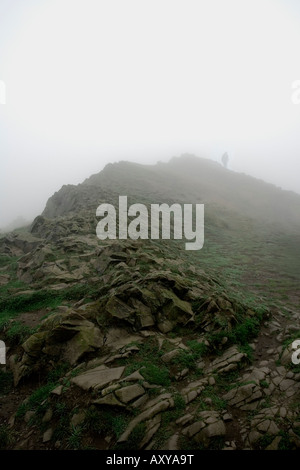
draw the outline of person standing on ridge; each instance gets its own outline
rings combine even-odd
[[[229,159],[229,157],[227,153],[228,152],[225,152],[222,157],[222,162],[224,167],[227,168]]]

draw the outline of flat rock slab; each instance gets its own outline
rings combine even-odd
[[[134,428],[140,423],[144,421],[150,420],[152,418],[156,415],[170,408],[174,408],[174,401],[171,397],[171,399],[167,399],[163,400],[151,407],[151,408],[147,409],[131,420],[127,428],[120,437],[117,442],[119,443],[126,442]]]
[[[216,358],[208,368],[207,371],[209,373],[216,371],[220,373],[229,371],[237,368],[238,364],[247,358],[246,354],[239,351],[236,345],[234,345],[227,350],[220,358]]]
[[[70,381],[85,390],[90,390],[88,389],[94,388],[98,389],[103,387],[113,381],[120,379],[123,373],[125,368],[124,366],[120,367],[112,368],[103,368],[103,366],[99,366],[75,377]]]
[[[145,392],[144,388],[142,386],[138,384],[133,384],[135,385],[130,385],[117,390],[115,393],[118,398],[124,403],[127,403],[144,394]]]
[[[232,406],[242,407],[242,405],[250,403],[262,397],[262,393],[259,387],[256,384],[250,383],[245,385],[235,388],[231,390],[226,394],[222,397]]]

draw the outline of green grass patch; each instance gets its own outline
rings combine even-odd
[[[268,388],[269,387],[269,383],[265,380],[261,380],[260,382],[260,386],[264,388]]]
[[[8,371],[0,370],[0,396],[9,393],[13,386],[13,375],[11,371]]]
[[[91,406],[86,412],[84,424],[84,429],[93,433],[98,434],[104,436],[113,434],[117,440],[125,430],[128,424],[130,417],[129,413],[122,411],[118,411],[114,409],[103,409],[99,410],[95,407]]]
[[[42,386],[35,390],[26,402],[20,405],[17,411],[16,416],[19,418],[23,417],[27,411],[34,411],[40,413],[45,412],[47,404],[42,403],[47,400],[52,390],[55,388],[56,384],[50,383]]]
[[[86,284],[80,284],[58,291],[43,289],[31,293],[12,296],[10,295],[0,301],[0,311],[11,313],[17,313],[27,311],[32,311],[48,307],[55,308],[64,300],[80,300],[83,298],[94,298],[98,292],[98,287],[92,287]]]
[[[12,443],[13,439],[13,433],[11,429],[5,424],[1,424],[3,425],[0,425],[0,450],[4,450]]]
[[[66,374],[66,373],[69,369],[71,367],[69,363],[65,362],[62,362],[49,372],[48,375],[47,382],[50,383],[56,383],[62,376]]]
[[[207,386],[203,391],[201,395],[204,398],[210,398],[212,401],[212,405],[213,409],[215,409],[221,411],[227,408],[227,402],[219,396],[219,394],[215,386]]]
[[[68,437],[70,433],[70,411],[65,403],[61,402],[59,402],[55,404],[54,409],[54,416],[58,418],[58,422],[55,427],[55,429],[53,435],[53,440],[62,440]]]
[[[82,447],[81,446],[83,435],[83,428],[80,426],[72,426],[70,435],[69,436],[67,440],[67,448],[73,450],[78,450]]]
[[[17,321],[13,321],[10,327],[5,331],[5,335],[7,339],[11,344],[16,345],[21,344],[31,335],[36,331],[36,328],[31,328]]]
[[[276,436],[266,433],[256,441],[255,446],[256,449],[259,450],[263,450],[270,445],[273,441],[275,437]]]
[[[290,337],[284,340],[283,343],[283,350],[287,348],[294,340],[300,339],[300,330],[298,330],[291,333]]]
[[[225,374],[216,375],[215,378],[216,382],[216,386],[219,391],[221,391],[221,395],[222,394],[231,390],[231,389],[236,387],[236,383],[240,375],[238,370],[233,370],[235,371],[230,371]]]
[[[10,264],[15,260],[18,258],[12,258],[12,257],[7,255],[1,254],[0,257],[0,267],[4,267]]]
[[[77,301],[84,298],[86,302],[95,299],[98,295],[99,288],[97,287],[86,284],[80,284],[58,291],[43,289],[26,294],[18,294],[13,296],[7,293],[2,296],[2,300],[0,302],[0,332],[6,326],[8,321],[19,313],[44,309],[48,308],[55,309],[65,301]]]
[[[8,274],[14,278],[16,277],[16,273],[18,265],[18,261],[19,257],[14,256],[10,256],[2,254],[0,256],[0,268],[6,268],[5,273],[6,274]],[[11,284],[9,283],[0,287],[0,292],[5,291],[7,285]],[[15,279],[12,279],[11,282],[14,282]]]
[[[250,359],[251,357],[251,352],[249,348],[248,342],[257,336],[260,330],[261,322],[263,318],[263,310],[261,313],[256,315],[255,317],[245,318],[235,325],[231,331],[223,331],[215,333],[210,334],[208,337],[209,342],[217,348],[222,342],[223,338],[227,337],[227,345],[233,344],[237,344],[247,348],[244,352],[248,354],[250,353]]]
[[[254,351],[252,347],[247,343],[243,344],[239,344],[239,351],[246,354],[250,362],[251,361],[252,363],[254,355]]]
[[[162,355],[164,354],[164,350],[159,350],[156,343],[152,338],[146,342],[138,346],[140,349],[134,356],[124,360],[120,360],[119,362],[126,365],[126,370],[125,374],[129,375],[139,369],[141,374],[149,383],[157,385],[168,386],[170,385],[170,374],[169,370],[161,359]]]
[[[127,441],[123,443],[119,443],[114,446],[114,449],[119,450],[135,450],[139,448],[139,445],[143,439],[145,435],[146,431],[146,424],[144,423],[139,423],[133,430],[130,435]]]
[[[292,442],[288,433],[282,430],[279,433],[281,439],[278,445],[278,450],[296,450],[296,444]]]
[[[17,411],[16,416],[20,418],[24,416],[27,411],[35,411],[39,415],[45,412],[47,406],[47,401],[52,390],[58,386],[58,381],[61,376],[64,375],[69,366],[67,363],[61,363],[55,368],[51,370],[48,374],[46,383],[35,390],[30,396],[27,401],[19,406]]]
[[[164,386],[169,386],[170,384],[170,380],[169,371],[166,366],[160,366],[150,363],[147,362],[144,367],[140,370],[141,375],[151,384],[154,384]]]
[[[197,365],[197,361],[199,361],[201,357],[203,357],[207,351],[207,347],[204,343],[200,343],[196,340],[192,340],[187,342],[189,349],[185,350],[185,349],[180,350],[178,355],[172,359],[171,364],[178,365],[184,368],[187,368],[194,371],[198,368]]]

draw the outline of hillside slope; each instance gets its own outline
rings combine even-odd
[[[174,158],[168,163],[159,163],[155,165],[143,165],[134,163],[124,162],[109,164],[99,173],[90,177],[78,186],[65,186],[50,198],[43,213],[45,217],[52,217],[81,209],[82,203],[95,210],[100,201],[111,193],[133,196],[137,202],[166,202],[170,201],[179,202],[203,203],[229,210],[256,221],[267,223],[275,223],[287,230],[300,226],[300,195],[289,191],[284,191],[272,185],[244,174],[236,173],[226,169],[216,162],[206,159],[186,155],[181,157]]]
[[[299,425],[300,369],[291,361],[293,340],[300,338],[299,319],[299,196],[246,176],[233,173],[210,161],[185,156],[164,164],[148,166],[123,162],[110,165],[78,186],[66,185],[50,198],[42,215],[36,218],[29,230],[15,232],[0,238],[0,337],[7,345],[7,367],[0,369],[0,449],[104,449],[108,450],[299,449],[300,445]],[[205,241],[203,249],[196,252],[186,252],[182,240],[99,240],[96,235],[96,207],[103,202],[117,204],[119,194],[127,194],[131,202],[205,202]],[[289,206],[283,217],[277,209]]]

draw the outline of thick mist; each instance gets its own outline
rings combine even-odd
[[[286,189],[300,193],[300,139],[299,135],[300,113],[300,69],[298,60],[300,40],[300,7],[295,0],[230,0],[190,1],[176,0],[153,1],[142,0],[113,1],[97,0],[2,0],[0,4],[0,228],[5,227],[20,216],[19,224],[32,219],[44,209],[47,199],[64,184],[78,184],[90,175],[98,172],[109,162],[126,160],[149,164],[169,160],[175,155],[189,153],[219,161],[226,151],[229,156],[228,169],[246,173]]]

